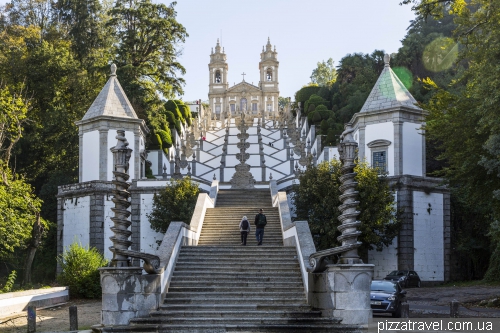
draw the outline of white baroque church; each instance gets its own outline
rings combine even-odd
[[[215,48],[215,52],[212,51],[210,56],[209,71],[210,76],[208,97],[210,106],[218,120],[221,116],[221,112],[230,113],[234,115],[241,111],[247,111],[251,114],[256,116],[261,115],[264,111],[272,115],[277,115],[279,91],[278,76],[279,63],[277,59],[276,47],[273,49],[269,39],[266,45],[262,50],[259,63],[260,79],[258,86],[249,83],[244,80],[244,72],[242,82],[229,87],[228,76],[228,65],[226,55],[218,40]]]
[[[83,118],[76,123],[79,128],[80,143],[79,182],[58,187],[58,254],[75,241],[96,248],[110,258],[113,197],[113,156],[110,149],[116,145],[116,131],[123,129],[132,152],[129,171],[130,177],[132,250],[153,253],[164,236],[151,230],[147,216],[151,211],[154,193],[162,190],[170,178],[189,176],[206,192],[233,187],[231,182],[236,176],[236,166],[242,164],[238,124],[243,116],[247,122],[247,164],[255,188],[272,188],[279,191],[287,191],[298,181],[297,174],[309,164],[339,157],[336,147],[322,147],[321,136],[316,136],[315,129],[300,113],[294,118],[288,110],[278,110],[279,85],[277,52],[268,41],[262,52],[259,64],[260,80],[258,87],[243,81],[230,87],[227,79],[228,67],[225,53],[218,42],[210,55],[209,70],[209,108],[205,109],[198,103],[198,116],[191,127],[182,128],[181,133],[173,132],[174,145],[167,155],[162,151],[148,151],[144,139],[149,130],[143,120],[139,119],[120,85],[116,68],[112,66],[110,78]],[[368,259],[375,267],[375,278],[383,278],[390,270],[403,269],[416,270],[424,282],[440,282],[450,280],[450,198],[447,189],[439,186],[441,180],[425,176],[425,140],[421,129],[427,112],[417,106],[415,100],[390,68],[389,55],[385,57],[385,67],[363,107],[351,120],[355,139],[359,145],[358,157],[387,171],[391,185],[394,189],[398,208],[404,213],[402,230],[391,246],[381,252],[370,251]],[[145,167],[149,160],[155,179],[145,178]]]

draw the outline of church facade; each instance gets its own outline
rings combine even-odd
[[[262,50],[260,63],[259,61],[260,80],[257,86],[249,83],[244,80],[245,73],[241,82],[230,87],[228,80],[228,72],[229,68],[226,55],[218,40],[214,52],[213,48],[210,56],[209,71],[209,91],[208,96],[210,107],[217,119],[221,119],[221,112],[228,116],[233,115],[240,111],[247,111],[252,114],[261,116],[263,114],[270,116],[278,112],[279,83],[278,79],[279,65],[277,58],[276,46],[273,48],[269,39],[266,45]]]

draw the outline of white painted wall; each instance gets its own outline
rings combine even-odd
[[[419,176],[423,176],[423,142],[421,132],[419,129],[422,125],[411,123],[405,122],[403,125],[403,174],[406,174]]]
[[[117,131],[111,128],[108,132],[108,145],[107,152],[108,156],[107,167],[107,180],[112,182],[113,178],[113,171],[114,167],[113,162],[113,155],[110,149],[116,146],[118,140],[116,139]],[[139,152],[133,151],[132,156],[129,163],[129,170],[128,172],[131,176],[129,180],[130,182],[134,178],[135,170],[134,159],[139,158]],[[125,136],[129,144],[128,148],[134,149],[134,145],[135,141],[134,133],[130,131],[125,131]]]
[[[100,148],[99,139],[99,131],[91,131],[83,134],[82,161],[82,177],[81,182],[83,182],[95,180],[99,180],[99,146]]]
[[[396,236],[392,242],[392,244],[387,247],[384,247],[382,251],[378,251],[374,250],[368,251],[368,264],[375,264],[374,271],[374,279],[382,279],[391,271],[398,269],[397,254],[397,248],[398,240]]]
[[[365,131],[365,157],[367,162],[371,165],[372,161],[371,150],[367,145],[369,143],[374,140],[383,139],[391,141],[391,145],[388,146],[388,153],[387,159],[389,176],[394,175],[394,131],[392,122],[384,122],[386,123],[371,124],[366,126]],[[359,159],[363,158],[361,155]]]
[[[140,221],[140,251],[155,254],[158,246],[156,242],[163,240],[164,234],[157,232],[150,228],[150,223],[147,217],[147,214],[151,213],[153,208],[153,198],[154,194],[141,194],[140,197],[141,202]],[[182,221],[188,223],[191,221]]]
[[[427,194],[420,191],[413,191],[414,233],[414,246],[415,250],[414,257],[414,269],[419,275],[422,281],[444,281],[444,239],[443,220],[444,216],[443,211],[443,195],[439,193],[433,193]]]
[[[89,196],[70,199],[65,199],[64,204],[63,219],[64,223],[63,242],[63,247],[66,251],[72,243],[76,241],[83,246],[88,246],[90,242],[90,196]]]

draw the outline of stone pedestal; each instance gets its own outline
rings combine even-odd
[[[119,325],[127,325],[132,318],[149,316],[149,311],[158,309],[161,297],[161,274],[142,274],[142,268],[136,267],[105,267],[100,269],[100,273],[102,292],[102,325],[108,326]]]
[[[352,265],[342,264],[340,265],[328,265],[326,271],[319,273],[309,273],[308,284],[308,304],[314,308],[321,311],[323,317],[332,318],[342,318],[342,324],[367,325],[372,316],[372,312],[370,304],[370,287],[373,275],[374,265],[368,264],[356,264]]]

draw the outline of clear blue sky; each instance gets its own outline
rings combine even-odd
[[[185,26],[189,36],[182,46],[182,55],[178,58],[187,71],[185,76],[186,84],[183,100],[208,99],[208,65],[211,48],[215,46],[217,38],[221,38],[221,44],[225,49],[229,66],[228,79],[231,85],[242,80],[241,72],[246,72],[245,81],[256,84],[260,81],[258,65],[262,46],[266,44],[268,36],[276,47],[280,64],[279,73],[280,96],[293,97],[295,92],[310,81],[310,76],[318,61],[326,60],[331,57],[337,65],[339,61],[346,54],[358,52],[370,53],[377,49],[384,50],[389,53],[396,52],[401,46],[401,42],[414,15],[411,10],[411,6],[399,6],[400,0],[251,0],[177,0],[177,20]]]

